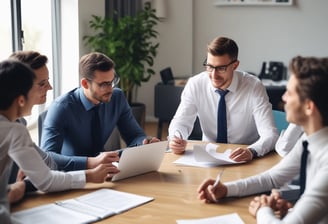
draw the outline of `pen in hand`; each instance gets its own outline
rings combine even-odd
[[[150,143],[152,143],[152,138],[154,137],[150,136],[148,136],[146,137],[148,145]]]
[[[177,140],[174,140],[174,143],[174,144],[179,145],[181,145],[181,141],[183,140],[183,137],[180,131],[178,130],[177,129],[174,133],[173,137],[168,136],[167,138],[168,140],[167,152],[172,152],[172,149],[170,147],[170,141],[172,141],[174,137]],[[184,152],[184,148],[182,152],[181,149],[179,152],[178,150],[178,154],[180,154]]]
[[[215,182],[213,185],[213,191],[217,188],[220,181],[222,175],[224,171],[224,168],[222,168],[221,172],[218,174]]]

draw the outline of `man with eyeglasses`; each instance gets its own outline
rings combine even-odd
[[[36,104],[45,104],[47,97],[47,92],[53,88],[49,82],[49,71],[47,65],[48,60],[47,56],[35,51],[17,51],[10,55],[10,59],[17,60],[28,65],[32,69],[36,76],[32,89],[35,90]],[[24,195],[26,193],[38,190],[25,175],[22,171],[18,172],[18,166],[14,162],[11,172],[9,182],[11,184],[8,193],[9,202],[12,203],[16,202],[21,199]],[[62,155],[58,155],[55,159],[50,156],[49,153],[45,152],[36,145],[34,143],[34,148],[39,154],[50,169],[55,170],[70,171],[77,170],[74,166],[74,157]],[[94,157],[87,157],[87,169],[95,169],[102,164],[110,164],[119,160],[118,152],[106,152]],[[114,175],[118,172],[117,168],[113,165],[110,175]],[[17,120],[17,121],[26,125],[26,121],[23,117]],[[79,179],[79,183],[85,183],[85,179]],[[76,176],[78,172],[72,172],[71,175]]]
[[[169,146],[172,151],[177,154],[185,153],[186,141],[192,130],[197,115],[201,125],[203,136],[202,140],[212,142],[240,144],[245,144],[249,147],[233,149],[230,158],[238,162],[251,160],[264,155],[273,149],[278,136],[272,113],[272,108],[265,89],[260,80],[256,77],[244,72],[236,70],[239,64],[238,57],[238,47],[234,40],[224,37],[217,37],[207,46],[207,57],[203,64],[206,71],[199,74],[189,79],[181,95],[181,101],[174,117],[170,123],[169,130]]]
[[[124,94],[119,88],[113,88],[119,83],[119,77],[115,74],[114,62],[104,54],[96,52],[92,52],[81,57],[79,65],[79,70],[82,77],[81,82],[81,87],[76,88],[54,100],[48,110],[47,115],[44,121],[41,140],[41,148],[50,153],[53,158],[61,154],[73,157],[74,161],[73,165],[77,168],[82,169],[87,168],[87,160],[86,156],[96,156],[100,154],[104,151],[104,146],[116,126],[127,146],[132,146],[150,143],[160,141],[157,138],[147,139],[146,135],[135,119]]]
[[[202,182],[198,189],[198,198],[207,203],[219,203],[224,197],[243,197],[269,191],[273,189],[271,195],[263,194],[255,197],[249,204],[249,213],[257,218],[257,223],[290,223],[305,224],[309,223],[324,224],[328,223],[328,216],[327,212],[328,204],[328,108],[327,100],[328,94],[327,88],[328,84],[328,57],[310,57],[296,56],[291,60],[289,65],[290,77],[287,85],[287,89],[282,98],[285,103],[286,118],[288,122],[293,123],[301,127],[304,133],[298,140],[290,152],[277,164],[270,169],[256,175],[234,181],[222,183],[220,181],[214,188],[215,179],[207,179]],[[300,173],[300,197],[294,205],[283,199],[275,189],[283,186],[294,178]]]

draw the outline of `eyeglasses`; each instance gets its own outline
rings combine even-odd
[[[228,67],[229,66],[237,61],[236,59],[231,61],[231,62],[225,65],[215,66],[213,66],[209,64],[207,64],[207,57],[203,63],[203,65],[206,69],[206,71],[210,73],[214,71],[220,73],[220,74],[225,73]]]
[[[49,82],[49,80],[44,80],[38,83],[37,82],[37,86],[41,89],[44,89],[48,87],[49,86],[51,86]]]
[[[117,86],[120,80],[120,79],[115,73],[115,76],[113,80],[111,81],[109,81],[98,83],[92,80],[88,79],[87,80],[91,82],[93,82],[97,84],[101,91],[103,91],[107,90],[108,87],[115,88],[113,87]]]

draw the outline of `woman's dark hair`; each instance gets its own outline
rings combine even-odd
[[[12,104],[16,98],[22,95],[27,99],[28,92],[29,92],[33,85],[34,80],[36,77],[34,73],[28,66],[17,60],[9,59],[4,61],[0,62],[0,110],[5,110],[9,108]]]

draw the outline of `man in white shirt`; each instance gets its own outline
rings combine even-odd
[[[218,115],[220,96],[217,91],[228,91],[225,96],[226,112],[226,142],[221,143],[245,144],[249,147],[233,149],[230,158],[236,161],[249,161],[256,157],[265,155],[273,149],[278,137],[278,133],[274,123],[272,112],[272,107],[270,103],[264,86],[258,78],[247,73],[236,70],[239,64],[238,57],[238,47],[234,40],[223,37],[217,37],[208,46],[208,50],[207,57],[204,63],[205,71],[189,79],[181,95],[181,102],[174,117],[170,123],[169,130],[169,146],[175,154],[180,154],[184,153],[186,146],[186,140],[192,131],[194,122],[198,115],[203,134],[203,141],[217,142],[217,136],[221,131],[217,123]],[[174,133],[180,133],[179,136]]]
[[[304,133],[302,127],[292,123],[290,123],[287,128],[287,129],[282,131],[275,145],[275,149],[278,154],[282,157],[286,156],[291,150],[293,148],[297,141],[302,135]]]
[[[215,189],[213,186],[215,180],[211,179],[205,180],[198,189],[199,198],[207,202],[215,202],[221,198],[233,196],[244,196],[254,194],[271,190],[273,188],[279,188],[300,173],[301,163],[303,152],[304,140],[308,143],[308,156],[306,160],[306,171],[305,190],[291,211],[286,212],[290,205],[284,200],[275,194],[258,196],[250,203],[249,210],[252,215],[256,216],[258,223],[328,223],[328,215],[327,211],[328,205],[328,164],[328,106],[327,102],[328,92],[328,58],[301,57],[299,56],[292,59],[290,66],[291,76],[287,86],[287,90],[283,97],[285,104],[286,117],[288,122],[294,123],[302,127],[305,134],[297,142],[295,146],[279,163],[269,170],[254,176],[236,181],[225,183],[219,183]],[[275,216],[275,212],[280,212],[281,215],[288,214],[281,220]]]

